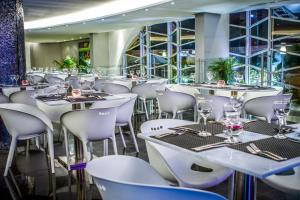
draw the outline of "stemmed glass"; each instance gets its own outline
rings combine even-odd
[[[20,77],[19,75],[15,75],[15,77],[14,77],[16,85],[18,85],[18,81]]]
[[[11,75],[9,76],[11,81],[12,85],[14,85],[15,76],[17,75]]]
[[[203,99],[200,99],[198,102],[198,111],[203,119],[204,123],[204,131],[202,131],[197,135],[202,136],[211,136],[212,134],[207,131],[207,119],[210,115],[212,112],[212,108],[210,103],[211,101]]]
[[[208,83],[212,83],[211,82],[213,78],[213,73],[209,71],[208,70],[207,75]]]
[[[280,101],[274,101],[273,104],[273,110],[275,115],[278,119],[279,125],[279,129],[277,134],[273,136],[275,137],[273,138],[280,139],[285,139],[286,137],[287,136],[283,134],[282,127],[284,125],[286,125],[286,119],[290,111],[290,104],[288,100],[284,100]]]

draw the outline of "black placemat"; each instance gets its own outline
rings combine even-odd
[[[216,122],[207,122],[207,124],[205,127],[203,123],[198,124],[194,124],[183,126],[181,127],[184,127],[192,129],[198,132],[206,130],[204,131],[206,131],[213,134],[213,135],[223,133],[224,129],[225,131],[225,127],[222,123]]]
[[[250,143],[254,143],[258,148],[264,151],[269,151],[278,155],[286,158],[289,159],[295,158],[300,156],[300,143],[293,142],[288,140],[289,139],[278,139],[271,137],[273,138],[269,138],[251,142],[230,146],[228,147],[234,149],[248,153],[250,153],[246,148]],[[262,155],[256,155],[259,156],[264,157],[269,159],[269,158]]]
[[[278,133],[279,126],[278,125],[269,123],[265,121],[259,120],[255,121],[253,121],[245,123],[244,126],[244,130],[251,132],[253,132],[261,134],[273,136],[274,135],[277,133]],[[292,131],[293,128],[288,126],[282,126],[284,133],[288,133]]]
[[[187,134],[175,135],[169,135],[162,138],[156,138],[155,136],[151,136],[151,137],[165,142],[171,144],[175,145],[188,150],[195,151],[191,149],[197,147],[198,147],[206,145],[224,141],[224,138],[223,138],[216,136],[201,137],[195,134],[189,133],[185,133]]]
[[[64,94],[54,94],[56,95],[41,96],[36,97],[36,99],[40,100],[44,102],[51,101],[57,101],[62,100],[66,98]]]

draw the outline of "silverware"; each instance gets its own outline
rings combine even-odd
[[[269,151],[263,151],[257,147],[254,143],[250,143],[250,145],[255,151],[264,153],[269,154],[272,156],[276,157],[281,160],[287,160],[287,158],[282,157],[276,154]]]
[[[196,151],[200,151],[207,150],[213,148],[221,147],[227,145],[228,143],[229,142],[221,141],[223,142],[219,142],[215,143],[202,146],[192,148],[192,150]]]
[[[289,141],[297,143],[300,143],[300,140],[292,139],[293,138],[288,138]]]
[[[170,132],[168,133],[164,133],[156,135],[153,136],[156,138],[161,138],[172,135],[180,135],[185,133],[179,132]]]
[[[254,150],[254,149],[249,146],[246,146],[247,150],[252,154],[257,155],[263,155],[273,160],[280,161],[282,160],[280,159],[279,159],[276,157],[272,156],[269,154],[262,152],[258,152]]]

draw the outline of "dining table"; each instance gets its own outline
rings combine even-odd
[[[238,143],[225,143],[227,137],[225,128],[222,124],[215,122],[208,122],[208,129],[212,136],[205,137],[201,137],[194,133],[203,130],[203,125],[191,122],[191,124],[184,127],[172,127],[166,130],[154,130],[142,134],[138,134],[139,138],[143,139],[147,142],[152,142],[187,154],[231,169],[235,171],[233,178],[233,190],[230,199],[239,200],[252,200],[256,199],[256,184],[257,178],[263,180],[270,176],[280,173],[300,165],[300,124],[286,126],[286,139],[277,139],[273,137],[278,131],[278,125],[270,124],[264,121],[256,120],[252,121],[244,119],[244,128],[238,137]],[[259,154],[254,154],[248,150],[249,144],[253,144],[261,150],[273,153],[277,157],[266,156]],[[173,130],[181,131],[182,134],[172,134]],[[274,159],[276,158],[283,158],[281,159]]]
[[[96,102],[106,102],[108,101],[124,99],[125,98],[121,95],[110,94],[93,90],[82,90],[81,95],[75,97],[71,95],[67,95],[66,93],[57,93],[39,94],[35,94],[34,97],[38,102],[46,105],[52,107],[64,105],[72,105],[73,110],[84,109],[86,104],[90,104]],[[83,160],[83,151],[81,143],[78,138],[74,137],[74,148],[68,148],[73,150],[73,155],[71,158],[71,163],[68,170],[81,170],[85,168],[86,164]],[[59,163],[66,168],[68,168],[67,161],[67,156],[59,156],[58,159]]]

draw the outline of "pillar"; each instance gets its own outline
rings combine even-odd
[[[196,65],[195,73],[196,75],[195,79],[196,83],[206,82],[206,76],[207,68],[211,62],[217,58],[224,58],[229,56],[229,15],[227,14],[200,13],[199,13],[195,15],[195,43],[196,59],[195,57]]]
[[[8,84],[11,83],[9,76],[12,75],[18,75],[23,79],[25,74],[26,69],[25,60],[25,53],[24,30],[24,15],[23,11],[22,0],[1,0],[0,3],[0,82]]]

